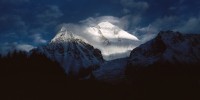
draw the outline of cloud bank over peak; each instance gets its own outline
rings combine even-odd
[[[80,21],[80,23],[88,26],[94,26],[100,23],[101,22],[109,22],[123,29],[127,29],[129,22],[128,23],[128,18],[126,18],[126,16],[119,18],[120,17],[108,16],[101,16],[97,17],[90,17],[84,20]]]
[[[100,49],[104,57],[104,59],[108,60],[112,60],[115,59],[129,56],[131,50],[136,47],[141,43],[139,39],[135,36],[126,31],[125,30],[126,26],[127,28],[128,20],[125,20],[125,18],[120,18],[112,16],[100,16],[102,17],[97,17],[95,18],[91,17],[81,21],[77,24],[73,24],[71,23],[62,25],[60,32],[50,41],[55,43],[58,42],[59,44],[59,40],[65,41],[63,40],[66,40],[62,38],[66,37],[67,39],[68,34],[70,34],[72,33],[74,37],[81,39],[87,43],[90,44],[96,48]]]

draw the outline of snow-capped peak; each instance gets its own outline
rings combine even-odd
[[[112,28],[116,27],[112,24],[108,22],[102,22],[97,25],[101,28]]]
[[[139,45],[139,39],[135,36],[125,31],[117,26],[116,26],[109,22],[100,22],[100,23],[93,27],[88,27],[85,29],[85,33],[92,37],[92,39],[88,39],[89,43],[94,46],[100,49],[101,50],[104,57],[104,59],[109,60],[126,57],[129,56],[131,50]]]
[[[36,49],[32,51],[35,51],[36,53],[40,53],[44,54],[51,59],[57,61],[65,70],[68,75],[72,75],[78,77],[76,78],[81,78],[85,77],[90,74],[90,72],[97,68],[98,68],[99,65],[104,62],[104,60],[101,54],[101,51],[88,44],[81,40],[76,38],[77,37],[73,37],[73,34],[69,34],[66,32],[62,33],[61,31],[59,34],[57,34],[55,38],[48,44],[44,46],[39,47]]]
[[[131,50],[139,45],[139,39],[135,36],[127,32],[115,25],[109,22],[101,22],[93,26],[80,26],[71,24],[67,24],[63,25],[63,26],[59,32],[51,41],[51,43],[55,43],[68,42],[74,39],[74,38],[79,39],[95,47],[96,48],[100,49],[104,58],[104,59],[109,60],[125,57],[129,56]]]
[[[125,31],[117,26],[114,25],[109,22],[102,22],[100,23],[96,26],[95,27],[91,27],[87,28],[87,31],[92,34],[95,34],[99,36],[102,36],[109,39],[109,38],[113,39],[111,38],[117,38],[128,39],[138,41],[139,39],[135,36]]]
[[[61,43],[59,42],[65,42],[69,40],[70,39],[74,39],[74,34],[70,31],[68,31],[66,27],[62,27],[60,32],[51,40],[51,43],[55,42],[53,43],[57,42]]]

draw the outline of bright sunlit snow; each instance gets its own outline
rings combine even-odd
[[[65,41],[70,37],[72,36],[80,39],[90,44],[96,48],[100,49],[105,60],[111,60],[119,58],[121,58],[129,56],[131,50],[138,46],[140,43],[139,39],[135,36],[127,32],[115,25],[107,21],[103,22],[101,22],[98,24],[94,26],[90,26],[84,27],[68,24],[63,26],[61,30],[52,40],[52,42],[61,42]]]

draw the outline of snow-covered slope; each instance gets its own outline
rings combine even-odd
[[[103,68],[109,64],[105,64],[101,65],[104,61],[103,57],[107,59],[105,60],[110,60],[129,56],[130,52],[139,42],[139,40],[134,36],[114,25],[108,22],[102,22],[100,23],[94,27],[89,26],[84,28],[81,30],[82,32],[75,30],[80,30],[69,24],[67,25],[63,25],[63,26],[56,36],[52,39],[50,43],[44,46],[38,47],[39,48],[32,50],[46,55],[50,58],[60,63],[64,69],[65,69],[67,74],[78,75],[81,73],[90,72],[91,72],[91,70],[95,69],[100,66]],[[109,67],[115,69],[119,68],[121,64],[117,64],[112,66],[115,66],[113,67]],[[102,57],[101,52],[103,52],[103,56]],[[113,74],[116,73],[115,71]],[[99,49],[94,49],[97,48]]]
[[[129,62],[127,62],[131,65],[136,65],[147,66],[153,64],[157,62],[164,62],[173,63],[178,64],[176,63],[189,64],[194,64],[200,62],[200,35],[190,34],[182,34],[178,32],[168,31],[163,31],[165,32],[160,32],[155,38],[148,42],[134,49],[131,53],[130,57],[129,58]]]
[[[138,38],[135,36],[127,32],[112,24],[108,22],[102,22],[100,23],[94,27],[90,27],[86,28],[86,33],[90,34],[93,38],[94,39],[88,41],[92,41],[90,43],[101,50],[103,55],[106,60],[111,60],[119,58],[121,58],[129,56],[131,50],[137,46],[138,46],[139,42]]]
[[[118,27],[114,25],[109,22],[101,22],[96,25],[92,26],[77,27],[79,28],[69,24],[63,26],[61,30],[61,31],[66,32],[72,32],[76,37],[93,46],[96,48],[100,49],[105,60],[111,60],[119,58],[127,57],[131,54],[130,53],[131,50],[139,45],[139,41],[137,37],[129,33]],[[55,41],[54,39],[53,41]]]
[[[45,54],[46,55],[50,58],[58,62],[63,66],[66,71],[67,74],[78,75],[80,74],[81,73],[79,72],[84,70],[86,72],[90,71],[96,68],[104,61],[100,50],[96,49],[92,46],[79,39],[76,38],[72,33],[65,31],[61,30],[52,40],[48,45],[39,47],[36,49],[34,51]]]

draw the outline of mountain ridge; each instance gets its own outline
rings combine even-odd
[[[158,33],[158,34],[155,38],[141,45],[133,50],[130,55],[129,60],[130,64],[134,65],[134,64],[138,65],[142,65],[147,64],[144,66],[147,66],[154,63],[158,61],[165,61],[173,63],[198,63],[196,62],[200,61],[200,35],[184,34],[178,33],[180,32],[166,31],[162,31]]]
[[[132,50],[130,56],[126,58],[123,58],[116,60],[108,62],[107,63],[102,65],[99,70],[95,71],[96,78],[111,83],[117,80],[119,81],[121,77],[121,79],[125,79],[130,76],[131,77],[136,77],[138,73],[143,73],[142,75],[149,71],[160,73],[164,71],[166,75],[172,75],[169,73],[174,72],[175,76],[184,73],[190,75],[191,73],[188,74],[189,71],[194,71],[194,73],[198,75],[197,73],[200,60],[200,35],[194,34],[183,34],[179,32],[167,31],[162,31],[158,33],[158,34],[155,38],[139,46]],[[125,70],[125,72],[121,71],[119,70]],[[193,69],[197,69],[195,72]],[[106,75],[110,75],[107,77],[105,77]],[[111,73],[112,71],[113,69],[113,73]],[[136,75],[136,76],[132,76],[132,75]],[[99,77],[101,76],[105,76],[103,77]],[[126,82],[125,80],[122,81]]]
[[[85,73],[82,73],[84,77],[90,74],[92,70],[93,70],[99,67],[100,64],[104,62],[104,60],[101,54],[101,51],[88,44],[81,40],[76,38],[71,35],[71,38],[67,37],[69,38],[65,39],[67,38],[63,39],[65,40],[61,39],[53,41],[48,44],[44,46],[39,47],[36,49],[32,50],[32,52],[35,52],[44,54],[51,59],[57,61],[65,70],[68,75],[76,76],[78,77],[81,72],[85,71]]]

